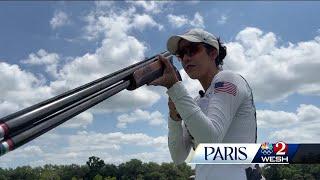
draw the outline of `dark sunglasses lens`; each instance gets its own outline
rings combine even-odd
[[[184,55],[189,55],[187,56],[191,57],[196,54],[199,50],[199,44],[197,43],[191,43],[190,45],[186,46],[179,50],[178,50],[176,54],[179,60],[182,60],[184,57]]]
[[[183,50],[179,50],[176,52],[176,56],[177,56],[179,60],[182,60],[185,54],[185,51]]]
[[[199,50],[199,44],[195,43],[192,43],[189,47],[188,53],[188,57],[189,55],[190,57],[196,54]]]

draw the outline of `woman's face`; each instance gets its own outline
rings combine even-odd
[[[178,58],[181,62],[184,69],[191,79],[198,79],[203,78],[216,69],[214,59],[211,54],[209,55],[207,54],[206,49],[203,44],[199,43],[194,43],[187,41],[183,39],[184,40],[181,40],[178,47],[177,56]]]

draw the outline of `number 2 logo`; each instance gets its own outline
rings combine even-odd
[[[281,141],[280,141],[276,143],[274,147],[274,151],[276,154],[277,155],[286,155],[288,151],[288,147],[287,144]]]

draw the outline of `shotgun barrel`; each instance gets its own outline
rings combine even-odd
[[[125,89],[130,90],[136,89],[162,76],[164,68],[156,55],[152,57],[144,60],[108,75],[69,91],[32,106],[24,109],[0,119],[0,156],[28,142],[54,128],[66,121],[112,96]],[[167,51],[166,51],[159,54],[167,58],[171,58],[173,56]],[[176,69],[178,77],[180,75]]]

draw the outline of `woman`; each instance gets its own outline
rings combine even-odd
[[[199,92],[200,96],[193,99],[179,80],[172,65],[167,59],[160,57],[165,66],[165,70],[163,76],[149,84],[163,86],[167,88],[169,110],[168,126],[169,128],[168,141],[171,157],[176,164],[184,162],[188,155],[191,148],[195,148],[200,143],[256,143],[257,127],[255,115],[255,109],[251,90],[245,79],[239,75],[229,71],[223,71],[221,67],[226,53],[226,47],[221,44],[220,40],[213,35],[201,29],[192,29],[184,34],[170,37],[167,43],[168,50],[180,60],[184,69],[190,78],[199,80],[204,90]],[[246,174],[245,169],[249,167],[248,165],[196,165],[196,179],[246,179]]]

